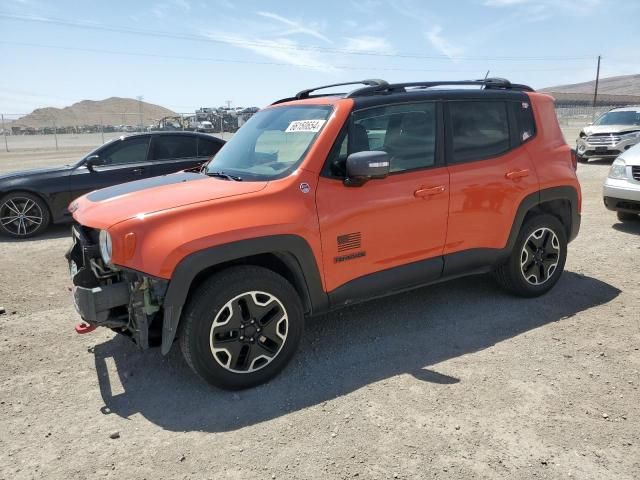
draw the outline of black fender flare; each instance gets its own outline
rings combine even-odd
[[[308,304],[308,313],[313,314],[325,311],[328,306],[328,297],[323,288],[319,268],[312,250],[307,241],[298,235],[284,234],[253,238],[216,246],[193,253],[184,258],[176,267],[170,280],[163,304],[164,309],[161,353],[167,355],[175,338],[181,314],[192,284],[198,274],[208,268],[228,262],[261,254],[274,254],[289,268],[298,284],[307,295],[303,302]]]
[[[567,238],[569,242],[576,238],[579,231],[581,220],[580,214],[578,211],[578,192],[573,186],[560,186],[541,190],[525,197],[521,202],[516,213],[512,227],[505,250],[507,255],[512,251],[525,218],[528,212],[539,205],[554,200],[567,200],[570,205],[571,224],[569,230]]]

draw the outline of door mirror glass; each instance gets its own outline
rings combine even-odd
[[[352,186],[359,186],[372,179],[380,179],[384,178],[389,174],[390,166],[389,157],[386,151],[362,151],[348,155],[346,162],[346,171],[347,175],[345,181],[345,185]]]

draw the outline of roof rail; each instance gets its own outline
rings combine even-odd
[[[484,89],[496,89],[526,91],[534,91],[530,86],[518,84],[513,84],[508,80],[501,78],[489,78],[481,80],[449,81],[436,81],[414,82],[369,86],[357,89],[350,92],[345,97],[350,98],[369,95],[379,93],[386,93],[407,92],[406,88],[425,89],[440,86],[478,86]]]
[[[365,80],[332,84],[317,87],[300,91],[293,97],[284,98],[271,103],[273,105],[290,101],[310,98],[312,92],[328,88],[351,85],[365,85],[368,87],[381,87],[388,86],[389,83],[381,79],[365,79]],[[327,94],[319,94],[318,96],[324,96]],[[344,96],[344,93],[340,94]]]

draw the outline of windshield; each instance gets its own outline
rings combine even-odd
[[[251,118],[224,146],[207,166],[205,174],[225,173],[246,180],[270,180],[286,176],[298,166],[315,140],[332,111],[330,106],[283,106],[260,111]]]
[[[611,111],[613,112],[608,112],[603,115],[594,122],[594,125],[640,125],[640,111]]]

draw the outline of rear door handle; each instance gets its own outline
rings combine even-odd
[[[421,187],[414,192],[414,197],[422,198],[440,194],[445,192],[446,189],[444,185],[433,187]]]
[[[144,171],[145,170],[144,167],[141,167],[133,169],[130,171],[134,174],[142,174]]]
[[[530,172],[529,169],[524,169],[520,170],[514,170],[509,172],[505,174],[505,177],[510,180],[515,180],[529,176]]]

